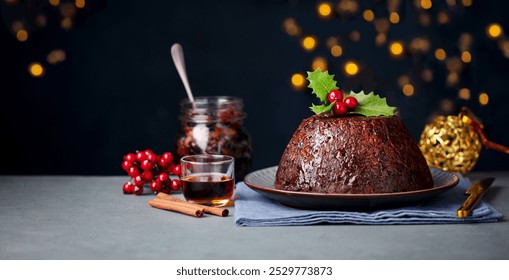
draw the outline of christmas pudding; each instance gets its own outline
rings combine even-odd
[[[388,106],[384,98],[380,98],[372,93],[368,94],[352,92],[345,94],[338,90],[331,74],[318,70],[308,73],[308,79],[313,92],[323,101],[322,105],[313,105],[311,108],[316,115],[303,120],[291,139],[280,160],[274,184],[276,189],[292,191],[334,194],[372,194],[414,191],[430,188],[434,185],[429,168],[416,142],[398,116],[394,115],[395,107]]]

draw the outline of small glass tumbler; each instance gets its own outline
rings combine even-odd
[[[234,192],[235,180],[235,171],[234,160],[233,156],[223,155],[200,154],[202,155],[189,155],[181,158],[181,176],[183,195],[187,201],[203,205],[216,206],[224,206],[229,202]]]

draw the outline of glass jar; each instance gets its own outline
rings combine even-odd
[[[251,168],[252,158],[252,145],[250,136],[243,124],[246,115],[243,110],[244,104],[242,98],[227,96],[211,96],[209,97],[196,97],[194,104],[188,99],[181,100],[179,118],[181,122],[177,137],[176,148],[178,159],[186,155],[207,154],[218,154],[229,155],[235,158],[235,179],[240,182]]]

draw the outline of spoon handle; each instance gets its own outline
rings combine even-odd
[[[181,45],[177,43],[176,43],[172,45],[171,50],[171,55],[179,75],[183,83],[189,99],[194,104],[194,100],[189,83],[186,71],[184,56],[183,50]]]

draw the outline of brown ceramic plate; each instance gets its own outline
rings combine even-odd
[[[252,172],[245,177],[244,181],[247,186],[259,193],[284,205],[296,208],[320,210],[371,210],[379,208],[392,208],[411,205],[416,205],[441,194],[457,185],[459,179],[455,174],[434,168],[430,168],[434,184],[433,188],[423,190],[415,191],[391,193],[367,194],[336,194],[310,193],[280,190],[274,188],[274,183],[277,166],[271,167]]]

